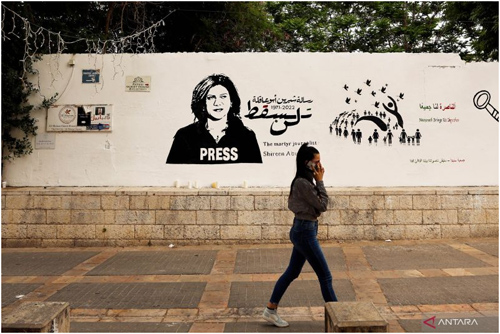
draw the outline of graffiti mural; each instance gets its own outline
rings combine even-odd
[[[254,96],[253,99],[248,101],[248,114],[244,116],[250,120],[261,119],[273,119],[270,128],[270,134],[274,136],[279,136],[285,133],[289,127],[298,125],[302,119],[307,119],[312,117],[310,104],[314,102],[310,99],[307,99],[302,96],[300,97],[294,96],[291,98],[282,98],[275,95],[271,98],[259,96]],[[305,112],[301,112],[301,105],[303,109],[305,105]],[[272,113],[268,113],[270,109]]]
[[[262,163],[260,150],[255,133],[243,124],[240,115],[240,109],[241,101],[237,90],[230,78],[223,74],[214,74],[203,79],[194,89],[191,102],[191,110],[195,117],[194,123],[180,129],[176,134],[166,162],[168,164],[211,164],[234,163]]]
[[[475,95],[473,99],[474,104],[477,109],[485,109],[498,123],[499,121],[499,113],[497,109],[493,106],[492,106],[490,102],[491,100],[491,95],[488,91],[484,90],[483,90],[481,91],[480,91],[476,94]]]
[[[498,185],[498,119],[498,63],[465,63],[458,55],[444,54],[284,53],[250,53],[191,53],[128,55],[100,55],[91,66],[99,71],[101,86],[86,84],[75,74],[88,68],[88,54],[64,54],[57,60],[64,64],[75,62],[74,66],[59,66],[60,75],[54,80],[50,57],[34,64],[40,75],[36,83],[42,89],[29,102],[33,105],[40,105],[44,96],[58,95],[57,106],[32,111],[41,135],[50,132],[54,134],[46,144],[34,146],[35,153],[18,160],[4,174],[11,186],[117,186],[203,188],[217,185],[221,188],[289,187],[295,173],[296,154],[301,144],[306,143],[320,150],[328,187],[472,186],[481,185]]]
[[[372,80],[368,79],[360,86],[351,87],[347,84],[343,85],[344,94],[348,94],[344,102],[350,110],[345,110],[341,113],[335,119],[330,125],[330,132],[332,135],[334,129],[337,138],[346,140],[350,137],[353,143],[360,145],[367,142],[370,145],[377,145],[382,142],[386,145],[392,146],[393,143],[397,138],[400,144],[415,145],[420,145],[423,136],[418,128],[410,135],[405,129],[403,116],[400,109],[400,104],[404,101],[405,93],[401,92],[391,92],[387,83],[377,88],[372,84]],[[365,123],[369,123],[377,127],[369,130],[366,126],[361,131],[361,125]]]

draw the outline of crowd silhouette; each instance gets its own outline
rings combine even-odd
[[[369,98],[376,100],[361,112],[358,112],[356,108],[350,111],[345,111],[338,115],[329,126],[331,136],[334,130],[336,137],[346,139],[350,136],[354,144],[361,145],[364,137],[366,142],[370,145],[378,145],[382,139],[383,144],[391,146],[395,140],[395,136],[398,136],[399,144],[414,145],[421,145],[422,134],[418,128],[414,134],[407,133],[404,127],[404,123],[403,118],[399,111],[398,105],[401,100],[404,100],[405,93],[395,94],[396,99],[388,95],[387,84],[377,91],[370,88],[371,92]],[[356,88],[351,90],[346,83],[343,88],[347,93],[351,92],[352,96],[348,96],[345,101],[351,108],[358,104],[358,100],[363,94],[363,88]],[[369,122],[373,123],[377,128],[364,134],[361,129],[366,129],[366,126],[360,127]],[[367,80],[363,83],[367,86],[371,88],[372,80]],[[381,107],[385,110],[368,110],[374,107],[377,109]]]

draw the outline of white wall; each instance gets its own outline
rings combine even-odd
[[[319,150],[326,170],[325,180],[326,186],[453,186],[498,185],[498,122],[484,110],[474,107],[473,96],[484,89],[491,93],[491,105],[498,109],[498,63],[464,63],[454,54],[379,54],[307,53],[286,54],[276,53],[199,54],[179,53],[173,54],[121,55],[66,55],[46,57],[37,64],[41,75],[33,80],[40,83],[41,93],[47,97],[59,92],[58,105],[113,104],[112,132],[63,132],[55,134],[55,149],[37,149],[30,155],[6,164],[3,177],[11,186],[172,186],[177,179],[183,185],[196,180],[199,186],[206,187],[216,181],[223,187],[236,187],[247,181],[249,186],[288,186],[295,172],[294,156],[274,157],[267,153],[295,153],[299,147],[270,147],[266,144],[312,141]],[[244,124],[255,132],[263,158],[263,164],[189,165],[165,164],[176,131],[193,122],[190,106],[192,92],[198,82],[212,73],[223,73],[233,79],[242,102],[241,114]],[[346,139],[330,134],[329,125],[343,112],[355,109],[362,115],[365,110],[373,112],[384,110],[381,104],[390,102],[387,96],[395,97],[407,133],[414,134],[417,128],[423,134],[420,145],[400,144],[397,138],[401,130],[396,130],[392,146],[384,145],[381,137],[377,145],[369,144],[367,139],[377,126],[372,121],[363,121],[354,126],[364,132],[361,144],[354,144],[350,136]],[[304,97],[312,103],[290,103],[290,107],[310,108],[311,118],[301,119],[298,125],[290,126],[284,134],[275,137],[269,132],[273,119],[247,119],[247,103],[255,96],[272,97],[282,98]],[[125,92],[126,76],[151,76],[151,92]],[[82,84],[82,69],[101,69],[101,84]],[[34,112],[41,135],[46,131],[46,109]],[[442,108],[453,104],[456,109],[434,109],[435,104],[441,104]],[[67,64],[73,56],[77,63],[73,68]],[[40,103],[41,97],[36,95],[31,102]],[[355,93],[357,88],[363,89],[360,96]],[[396,118],[388,114],[393,126]],[[295,111],[280,111],[294,116]],[[352,98],[349,105],[345,102],[347,97]],[[365,83],[371,79],[370,87]]]

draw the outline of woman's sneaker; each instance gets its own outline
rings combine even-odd
[[[275,326],[280,327],[288,327],[289,323],[281,319],[279,315],[277,314],[277,310],[270,310],[270,309],[266,307],[263,313],[263,318],[269,322],[273,323]]]

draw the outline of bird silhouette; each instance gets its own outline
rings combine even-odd
[[[367,86],[371,86],[371,80],[367,80],[366,83]]]
[[[346,90],[347,91],[349,87],[348,87],[346,83],[344,86],[345,91]]]
[[[345,102],[348,104],[350,104],[351,98],[346,98]]]
[[[386,91],[386,87],[382,87],[381,90],[382,93],[385,93]]]
[[[374,91],[373,90],[371,94],[373,95],[371,96],[376,96],[376,92]]]
[[[356,92],[358,95],[361,95],[362,89],[360,89],[358,88]]]
[[[404,97],[404,93],[400,93],[399,96],[400,99],[403,99]]]

